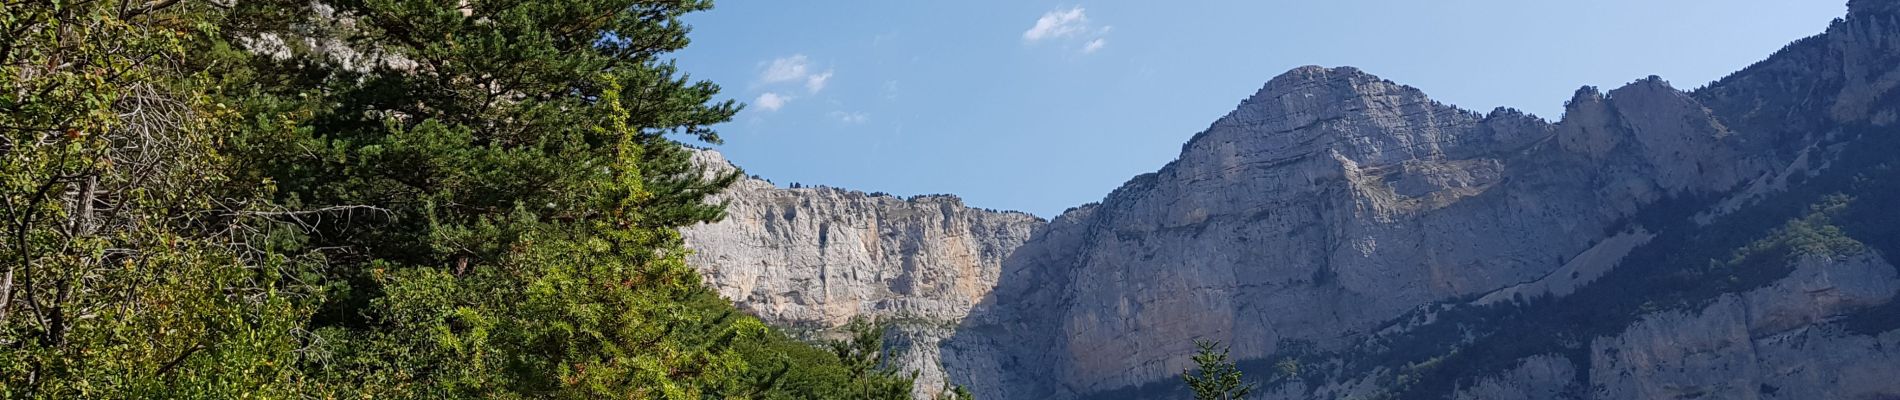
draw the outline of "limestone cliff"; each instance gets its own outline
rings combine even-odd
[[[1187,367],[1193,338],[1225,341],[1242,358],[1266,357],[1290,343],[1337,349],[1356,342],[1402,315],[1427,304],[1482,295],[1549,276],[1642,207],[1668,196],[1724,190],[1768,171],[1768,159],[1751,155],[1749,139],[1724,127],[1688,95],[1650,78],[1606,94],[1580,90],[1564,123],[1553,124],[1505,109],[1482,115],[1433,102],[1418,91],[1348,68],[1306,67],[1282,75],[1186,145],[1181,157],[1154,175],[1137,178],[1088,211],[1058,217],[1083,221],[1053,224],[1048,235],[1074,234],[1080,242],[1051,250],[1053,260],[1005,264],[1005,280],[993,299],[1001,307],[966,324],[971,350],[992,342],[1003,348],[971,351],[1005,357],[994,366],[973,359],[971,382],[1008,379],[1007,364],[1060,365],[1059,375],[1034,377],[1021,385],[1047,395],[1070,396],[1168,378]]]
[[[1001,261],[1028,239],[1045,221],[1025,213],[989,211],[965,207],[957,197],[945,195],[921,196],[906,199],[826,187],[786,189],[757,178],[744,178],[715,200],[728,202],[728,217],[721,222],[693,227],[682,232],[690,249],[695,249],[688,262],[701,270],[706,282],[742,308],[777,326],[823,334],[858,317],[896,322],[897,341],[904,344],[899,363],[920,374],[919,388],[940,388],[943,377],[934,354],[940,338],[997,284]],[[732,168],[718,152],[698,151],[696,163],[724,169]]]
[[[832,189],[781,189],[750,180],[731,193],[733,218],[687,232],[696,263],[724,295],[775,323],[825,329],[856,315],[905,316],[946,324],[905,334],[908,365],[937,383],[939,370],[989,399],[1180,397],[1176,375],[1188,366],[1195,338],[1227,342],[1269,398],[1879,398],[1900,393],[1888,379],[1900,363],[1891,353],[1900,323],[1895,267],[1887,262],[1900,246],[1899,224],[1880,210],[1900,207],[1900,158],[1880,149],[1900,146],[1900,0],[1854,0],[1847,17],[1759,63],[1701,89],[1686,92],[1655,76],[1607,92],[1583,87],[1556,123],[1507,109],[1478,113],[1435,102],[1418,90],[1350,68],[1301,67],[1275,78],[1183,146],[1178,160],[1046,223],[1026,215],[969,210],[942,196],[903,200]]]

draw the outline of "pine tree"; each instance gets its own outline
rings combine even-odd
[[[665,57],[688,43],[679,16],[709,7],[704,1],[263,0],[238,2],[21,0],[0,8],[0,164],[0,395],[6,398],[524,398],[908,398],[912,380],[881,365],[879,334],[834,353],[766,327],[708,289],[687,264],[678,228],[723,217],[723,205],[705,202],[739,175],[707,173],[681,141],[720,142],[710,126],[728,120],[740,106],[717,99],[718,86],[686,77]]]
[[[844,365],[847,370],[852,384],[849,395],[854,398],[873,399],[901,399],[910,397],[915,376],[900,373],[885,362],[886,350],[882,339],[888,331],[888,325],[860,317],[852,319],[842,330],[849,335],[847,339],[827,341],[827,346]]]
[[[699,1],[475,1],[369,0],[338,2],[321,10],[300,1],[261,1],[234,13],[226,41],[237,44],[265,34],[338,45],[279,49],[296,63],[260,54],[246,58],[260,79],[300,83],[251,85],[261,114],[287,116],[241,138],[250,146],[244,162],[257,166],[257,180],[272,184],[273,202],[297,209],[337,210],[328,223],[314,226],[308,249],[345,249],[347,256],[330,258],[335,280],[323,313],[312,323],[322,345],[305,364],[334,390],[374,396],[467,397],[506,393],[588,397],[699,398],[705,390],[726,385],[745,365],[726,344],[764,331],[758,321],[689,307],[689,301],[708,294],[684,260],[677,228],[722,217],[722,207],[703,200],[734,180],[735,174],[710,176],[690,162],[691,152],[668,135],[715,143],[720,139],[708,126],[725,121],[739,108],[730,101],[713,101],[718,86],[686,79],[662,56],[687,44],[679,16],[709,6]],[[298,13],[326,14],[331,22],[296,19]]]
[[[1256,388],[1255,384],[1244,380],[1235,363],[1229,360],[1229,349],[1214,341],[1196,340],[1197,352],[1193,357],[1198,367],[1198,371],[1183,371],[1182,378],[1193,392],[1198,400],[1228,400],[1244,398]]]
[[[934,397],[937,400],[970,400],[974,399],[973,394],[966,388],[962,386],[953,384],[946,382],[944,385]]]

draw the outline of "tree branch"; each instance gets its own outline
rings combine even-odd
[[[159,11],[177,4],[181,1],[177,0],[156,0],[138,8],[129,10],[121,14],[120,19],[129,19]]]

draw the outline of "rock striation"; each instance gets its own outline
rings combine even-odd
[[[1701,309],[1658,313],[1646,317],[1617,336],[1597,339],[1590,344],[1590,397],[1601,399],[1640,398],[1708,398],[1747,399],[1762,398],[1821,399],[1892,398],[1900,395],[1900,382],[1890,378],[1900,373],[1900,332],[1858,336],[1829,321],[1872,306],[1889,303],[1900,288],[1893,266],[1877,255],[1860,254],[1841,258],[1803,258],[1791,275],[1768,287],[1719,297]]]
[[[1718,297],[1704,307],[1650,314],[1617,335],[1595,339],[1587,346],[1587,389],[1578,379],[1576,365],[1563,355],[1552,354],[1529,357],[1514,369],[1458,391],[1456,399],[1561,399],[1565,398],[1638,399],[1720,398],[1725,399],[1824,399],[1892,398],[1900,395],[1900,382],[1889,378],[1900,372],[1899,331],[1872,335],[1856,334],[1835,321],[1856,311],[1891,302],[1900,289],[1895,268],[1877,255],[1864,253],[1837,257],[1808,257],[1800,259],[1790,275],[1767,287]]]
[[[714,200],[727,202],[727,216],[722,222],[692,227],[681,232],[688,246],[695,250],[688,262],[700,270],[706,283],[743,309],[774,325],[822,335],[859,317],[897,322],[896,332],[905,348],[897,362],[920,374],[919,388],[939,389],[944,381],[934,353],[940,339],[997,285],[1001,262],[1046,222],[1026,213],[990,211],[965,207],[956,196],[939,195],[904,198],[824,187],[787,189],[757,178],[743,178]],[[695,162],[719,172],[735,169],[715,151],[698,151]]]
[[[1071,396],[1168,378],[1189,366],[1193,338],[1228,342],[1240,358],[1266,357],[1290,343],[1340,349],[1423,305],[1482,295],[1543,278],[1596,245],[1616,225],[1646,205],[1669,196],[1724,190],[1768,171],[1768,159],[1744,155],[1754,143],[1723,126],[1695,100],[1658,79],[1646,79],[1604,94],[1590,88],[1578,92],[1563,123],[1553,124],[1507,109],[1481,115],[1431,101],[1420,92],[1349,68],[1302,67],[1280,76],[1187,144],[1180,158],[1154,175],[1138,177],[1093,208],[1059,217],[1048,235],[1072,234],[1080,244],[1060,244],[1051,260],[1007,264],[993,313],[966,321],[975,347],[990,340],[1005,348],[973,351],[1008,358],[973,368],[969,381],[1007,380],[1007,365],[1063,365],[1062,375],[1033,377],[1043,395]]]
[[[1609,91],[1581,88],[1556,123],[1509,109],[1479,113],[1435,102],[1420,91],[1352,68],[1301,67],[1278,76],[1185,144],[1178,158],[1154,173],[1137,176],[1101,200],[1045,221],[1027,215],[968,209],[951,197],[890,198],[828,188],[782,189],[751,179],[728,193],[732,218],[686,231],[694,262],[721,293],[772,323],[823,330],[860,315],[913,319],[895,341],[908,349],[900,359],[934,388],[946,377],[992,399],[1180,397],[1176,375],[1189,366],[1195,338],[1230,344],[1245,369],[1264,377],[1267,398],[1882,398],[1900,396],[1892,381],[1898,333],[1885,325],[1843,322],[1887,318],[1900,283],[1886,251],[1900,251],[1900,240],[1877,230],[1814,229],[1866,243],[1854,252],[1824,253],[1797,246],[1763,247],[1800,226],[1781,226],[1829,191],[1850,194],[1881,179],[1858,175],[1889,160],[1847,155],[1900,123],[1900,0],[1853,0],[1847,18],[1745,70],[1691,92],[1652,76]],[[1648,285],[1698,273],[1724,279],[1703,285]],[[1768,262],[1723,261],[1766,250]],[[1711,254],[1686,263],[1671,254]]]

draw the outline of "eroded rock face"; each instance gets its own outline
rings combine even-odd
[[[1605,237],[1612,225],[1665,196],[1723,190],[1769,171],[1770,158],[1753,156],[1746,136],[1730,131],[1694,99],[1658,79],[1643,80],[1605,95],[1589,89],[1580,92],[1563,122],[1555,125],[1505,109],[1482,115],[1433,102],[1418,91],[1348,68],[1303,67],[1280,76],[1185,146],[1181,158],[1154,174],[1136,178],[1093,209],[1060,217],[1047,233],[1076,239],[1030,243],[1025,250],[1053,255],[1004,264],[1006,279],[996,293],[997,309],[966,324],[967,336],[1003,335],[1000,365],[1060,365],[1056,375],[1030,378],[1044,384],[1033,392],[1065,397],[1169,378],[1189,366],[1193,338],[1216,339],[1232,345],[1238,358],[1264,357],[1293,342],[1335,350],[1425,304],[1482,295],[1547,277]],[[969,382],[1011,378],[974,373]]]
[[[1055,259],[1004,266],[1011,279],[997,292],[998,315],[971,325],[1025,323],[1020,328],[972,326],[972,332],[999,331],[1024,338],[998,341],[1028,345],[999,351],[1021,365],[1057,365],[1059,375],[1034,378],[1062,384],[1037,391],[1064,396],[1165,378],[1187,367],[1193,338],[1212,338],[1231,344],[1238,357],[1263,356],[1285,339],[1336,342],[1425,301],[1464,294],[1499,283],[1529,280],[1537,271],[1520,263],[1482,265],[1500,252],[1530,252],[1516,259],[1553,262],[1560,254],[1536,238],[1493,248],[1420,246],[1420,233],[1468,238],[1476,228],[1522,226],[1516,214],[1435,218],[1428,211],[1460,206],[1464,202],[1505,200],[1493,193],[1507,173],[1496,156],[1511,153],[1552,133],[1549,126],[1517,113],[1499,112],[1494,119],[1433,102],[1419,92],[1349,68],[1305,67],[1280,76],[1185,146],[1181,158],[1156,173],[1136,178],[1092,210],[1058,217],[1079,221],[1051,227],[1079,243],[1046,250]]]
[[[1455,398],[1461,400],[1513,399],[1534,400],[1555,400],[1573,398],[1575,366],[1567,359],[1559,355],[1541,355],[1523,359],[1518,366],[1500,376],[1481,379],[1478,383],[1459,392]]]
[[[1606,93],[1587,87],[1570,100],[1564,119],[1554,125],[1503,109],[1484,116],[1433,102],[1417,91],[1351,69],[1299,68],[1275,79],[1184,147],[1181,157],[1155,174],[1138,177],[1094,207],[1059,217],[1046,234],[1066,239],[1029,243],[1023,251],[1042,255],[1004,264],[1006,278],[995,292],[995,304],[969,319],[949,348],[998,358],[951,366],[974,384],[1001,382],[978,392],[997,399],[1080,396],[1169,379],[1188,366],[1193,338],[1229,342],[1240,359],[1263,358],[1292,343],[1339,351],[1368,340],[1368,333],[1391,328],[1402,315],[1425,306],[1534,289],[1533,296],[1562,296],[1604,271],[1650,234],[1629,220],[1663,199],[1721,195],[1784,171],[1819,132],[1802,129],[1859,121],[1878,123],[1889,92],[1884,78],[1895,74],[1896,18],[1890,13],[1864,13],[1850,17],[1807,45],[1828,49],[1820,60],[1783,60],[1804,55],[1803,44],[1698,95],[1684,92],[1653,76]],[[1818,121],[1808,125],[1756,121],[1761,105],[1813,105]],[[1283,394],[1295,398],[1368,393],[1363,377],[1343,376],[1317,392]],[[1886,2],[1860,1],[1855,10],[1893,10]],[[1054,366],[1049,374],[1023,377],[1024,366]],[[1526,360],[1533,372],[1559,370],[1552,362]]]
[[[1860,335],[1846,332],[1841,325],[1827,323],[1832,319],[1892,301],[1900,286],[1894,267],[1877,255],[1862,254],[1844,257],[1803,257],[1792,274],[1768,287],[1720,297],[1702,309],[1653,314],[1634,324],[1619,336],[1595,340],[1591,346],[1591,398],[1601,399],[1652,398],[1793,399],[1823,399],[1890,398],[1900,395],[1900,362],[1900,334]]]
[[[714,201],[728,201],[727,218],[722,222],[697,226],[682,231],[689,248],[695,249],[688,262],[700,270],[706,282],[747,311],[774,325],[823,332],[859,317],[897,321],[906,346],[920,351],[906,352],[899,362],[920,373],[919,388],[941,388],[942,374],[934,356],[938,340],[996,285],[1001,262],[1045,222],[1025,213],[988,211],[966,207],[954,196],[923,196],[907,199],[832,188],[782,189],[760,179],[744,178]],[[717,152],[703,151],[696,154],[698,165],[731,168]]]
[[[1611,399],[1825,399],[1891,398],[1900,394],[1900,382],[1890,378],[1900,371],[1900,331],[1871,335],[1852,332],[1838,321],[1844,316],[1892,301],[1900,286],[1893,266],[1874,253],[1834,257],[1812,256],[1800,258],[1791,274],[1767,287],[1718,297],[1701,308],[1656,313],[1645,317],[1617,335],[1593,340],[1585,359],[1574,361],[1556,353],[1525,358],[1518,367],[1459,390],[1457,399],[1553,399],[1576,398]],[[1588,386],[1578,380],[1577,361],[1588,362]]]
[[[1275,78],[1184,146],[1179,158],[1156,172],[1136,177],[1098,203],[1077,207],[1046,223],[1028,215],[971,210],[944,196],[902,200],[833,189],[777,189],[762,181],[745,181],[731,193],[732,219],[687,231],[695,262],[722,293],[773,323],[824,329],[859,315],[915,318],[929,323],[901,329],[894,341],[913,350],[900,358],[934,389],[944,374],[986,399],[1026,399],[1129,396],[1133,387],[1172,380],[1189,365],[1195,338],[1227,342],[1238,360],[1268,360],[1291,347],[1333,355],[1319,376],[1265,389],[1268,398],[1329,398],[1377,395],[1403,371],[1389,367],[1354,369],[1356,354],[1430,324],[1436,309],[1510,306],[1584,291],[1658,236],[1680,237],[1697,228],[1646,226],[1643,216],[1674,200],[1713,198],[1696,219],[1706,226],[1824,169],[1841,144],[1823,145],[1831,130],[1846,123],[1891,127],[1900,104],[1900,6],[1893,0],[1855,0],[1850,17],[1742,72],[1690,94],[1654,76],[1607,92],[1584,87],[1569,102],[1563,120],[1554,123],[1507,109],[1478,113],[1434,102],[1419,91],[1351,68],[1301,67]],[[1894,395],[1876,376],[1893,376],[1896,333],[1850,333],[1834,319],[1891,302],[1899,282],[1880,253],[1837,258],[1808,258],[1770,286],[1722,295],[1701,308],[1644,315],[1618,334],[1579,341],[1570,352],[1523,356],[1499,373],[1465,377],[1453,398],[1832,398]]]

